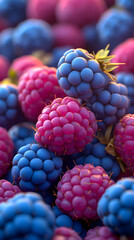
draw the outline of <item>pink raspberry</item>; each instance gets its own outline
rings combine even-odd
[[[23,56],[18,58],[13,61],[10,67],[10,70],[16,71],[14,72],[18,75],[16,76],[19,77],[26,71],[30,68],[34,67],[38,67],[43,66],[43,63],[37,58],[33,56],[29,55],[25,56]]]
[[[104,0],[83,0],[78,2],[78,0],[60,0],[58,4],[57,3],[56,12],[57,20],[60,22],[65,23],[69,23],[80,26],[80,27],[85,25],[88,24],[96,23],[102,14],[105,10],[106,9],[106,5]]]
[[[116,236],[112,233],[108,227],[104,226],[100,227],[95,227],[94,229],[90,229],[87,233],[84,239],[85,240],[119,240],[120,238]]]
[[[86,145],[91,142],[94,136],[97,129],[97,126],[94,114],[90,111],[80,105],[79,101],[73,98],[69,97],[65,97],[64,99],[60,98],[55,99],[52,104],[45,107],[39,117],[36,126],[37,131],[35,135],[35,140],[43,146],[47,147],[50,151],[54,152],[58,155],[67,154],[67,155],[81,151]]]
[[[54,38],[55,46],[70,46],[75,48],[82,47],[80,48],[85,48],[85,42],[84,37],[81,30],[78,27],[71,24],[57,24],[53,26],[52,31],[53,29],[53,34]]]
[[[110,180],[110,178],[103,168],[98,166],[96,167],[90,164],[86,164],[85,166],[79,165],[76,166],[72,169],[67,171],[63,176],[60,182],[58,183],[57,188],[58,192],[57,194],[56,205],[63,211],[69,215],[74,219],[79,219],[77,218],[86,219],[96,219],[98,218],[97,211],[97,205],[99,200],[107,188],[111,186],[115,182],[112,180]]]
[[[114,70],[114,73],[123,72],[125,72],[134,73],[134,38],[131,38],[127,40],[122,43],[116,47],[112,53],[112,55],[116,55],[115,56],[112,60],[113,63],[124,63],[123,65],[119,65],[119,67]]]
[[[1,179],[0,182],[0,202],[2,202],[8,200],[8,199],[13,197],[13,196],[21,191],[18,186],[14,185],[13,185],[9,182],[7,180]]]
[[[0,56],[0,70],[1,68],[0,73],[0,81],[1,81],[5,78],[7,77],[8,73],[9,66],[10,64],[7,58],[1,55]]]
[[[114,144],[116,151],[119,155],[121,158],[123,162],[125,162],[128,167],[134,172],[134,114],[127,114],[122,118],[116,126],[114,132]]]
[[[59,0],[29,0],[27,4],[27,16],[28,18],[41,19],[48,22],[52,24],[52,23],[56,22],[55,9]]]
[[[1,177],[5,174],[7,173],[8,169],[11,164],[12,156],[13,158],[14,145],[12,141],[12,140],[8,134],[8,133],[5,128],[0,127],[0,177]]]
[[[82,240],[82,239],[78,234],[78,233],[71,229],[66,227],[58,227],[60,228],[56,228],[54,235],[52,239],[53,240]]]
[[[56,76],[56,68],[51,68],[46,66],[42,66],[44,67],[33,68],[24,73],[20,78],[18,87],[19,91],[19,93],[18,98],[21,105],[23,111],[25,115],[29,120],[36,121],[38,117],[45,105],[50,103],[52,101],[57,97],[65,97],[66,95],[60,86],[59,86],[57,77]]]

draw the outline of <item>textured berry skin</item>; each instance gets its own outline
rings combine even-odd
[[[52,29],[54,37],[54,45],[57,46],[72,46],[74,48],[85,48],[85,43],[84,38],[80,29],[76,26],[74,26],[70,24],[55,24]]]
[[[25,17],[26,6],[27,0],[1,0],[0,3],[0,16],[4,17],[2,18],[4,19],[8,22],[10,26],[15,26],[22,21],[24,21],[26,16]]]
[[[15,72],[18,78],[25,72],[30,68],[34,67],[38,67],[43,66],[43,63],[37,58],[33,56],[29,55],[25,56],[23,56],[18,58],[13,61],[10,67],[10,70],[16,71]]]
[[[8,73],[9,66],[9,62],[7,58],[1,55],[0,56],[0,70],[1,68],[0,77],[0,81],[1,81],[5,78],[7,77]]]
[[[94,229],[90,229],[87,233],[85,238],[83,239],[86,240],[119,240],[119,237],[115,236],[110,230],[108,227],[104,226],[100,227],[95,227]]]
[[[56,226],[57,228],[62,227],[70,228],[77,232],[83,239],[85,235],[86,234],[86,230],[83,227],[81,222],[80,221],[76,221],[75,219],[75,221],[69,216],[60,211],[60,209],[56,206],[53,207],[53,212],[55,213],[56,219]]]
[[[134,114],[127,114],[129,115],[125,115],[116,126],[114,130],[114,145],[117,152],[121,158],[132,171],[134,172],[134,136]]]
[[[27,122],[23,123],[20,124],[16,125],[15,125],[9,129],[8,133],[12,140],[14,144],[14,149],[15,155],[19,149],[20,148],[23,146],[31,143],[31,144],[35,142],[34,137],[35,130],[33,129],[34,127],[34,125],[30,123],[26,123]]]
[[[67,171],[63,176],[60,182],[58,183],[57,188],[58,192],[57,194],[56,205],[63,211],[69,215],[74,219],[96,219],[98,218],[97,213],[97,204],[102,195],[108,187],[112,185],[114,183],[106,173],[103,168],[99,167],[94,167],[94,166],[90,164],[86,164],[85,166],[80,165],[76,165],[73,169]]]
[[[53,43],[53,39],[51,27],[48,23],[41,20],[31,19],[30,19],[21,23],[15,28],[13,36],[13,46],[15,50],[16,56],[28,55],[37,50],[39,50],[50,51],[52,47]],[[23,38],[24,40],[26,35],[27,36],[26,41],[22,40]]]
[[[127,87],[128,91],[128,95],[130,103],[129,106],[127,113],[134,114],[134,74],[122,72],[121,72],[116,75],[117,79],[117,82],[123,84]]]
[[[86,106],[93,111],[97,120],[99,120],[98,123],[99,128],[105,130],[107,127],[108,126],[112,124],[116,124],[125,114],[126,113],[129,106],[129,100],[127,96],[128,92],[127,88],[126,86],[122,84],[118,84],[114,82],[111,82],[106,88],[97,95],[97,94],[92,97],[91,99],[87,100],[87,104]]]
[[[133,19],[131,15],[126,11],[118,9],[113,8],[108,10],[102,15],[102,16],[97,24],[98,35],[101,43],[102,48],[106,46],[108,44],[110,44],[110,48],[111,50],[113,49],[122,42],[126,40],[128,38],[132,37],[133,33]]]
[[[8,170],[11,163],[11,162],[13,155],[14,147],[13,142],[10,137],[8,133],[5,128],[0,127],[0,177],[2,177],[2,175],[6,174]]]
[[[43,192],[48,190],[52,185],[54,183],[57,181],[62,171],[62,166],[63,162],[61,158],[60,157],[56,157],[55,154],[43,148],[37,144],[27,144],[19,149],[18,153],[15,155],[13,159],[12,176],[15,181],[18,185],[22,191],[34,191]]]
[[[116,180],[120,174],[121,173],[121,169],[115,157],[114,157],[106,152],[105,147],[106,149],[106,145],[101,143],[95,138],[94,139],[91,143],[87,144],[83,151],[77,154],[75,154],[71,155],[70,160],[71,160],[67,166],[72,168],[72,165],[80,165],[91,164],[95,167],[99,166],[103,168],[106,172],[107,174],[111,176],[111,179]]]
[[[41,144],[42,146],[46,146],[50,151],[54,152],[58,155],[67,155],[78,152],[84,148],[89,142],[91,142],[95,134],[97,127],[96,121],[93,113],[80,105],[79,101],[75,99],[68,97],[62,98],[64,99],[59,98],[55,99],[52,104],[45,107],[39,117],[36,126],[37,130],[35,136],[35,140]]]
[[[133,202],[134,196],[134,179],[132,178],[124,178],[112,186],[107,189],[99,201],[97,211],[100,218],[106,226],[110,227],[112,231],[118,234],[123,235],[130,236],[134,236],[134,220],[133,222],[134,216],[134,200]]]
[[[46,66],[42,66],[44,67],[34,68],[29,70],[21,76],[18,87],[19,91],[19,93],[18,98],[21,105],[23,111],[25,115],[28,119],[34,121],[35,123],[37,119],[42,110],[45,106],[45,105],[50,103],[50,101],[52,101],[57,97],[65,97],[65,93],[64,92],[59,85],[58,82],[56,75],[56,69],[54,68],[50,68]]]
[[[58,4],[56,10],[57,21],[64,23],[69,23],[80,26],[80,27],[85,25],[87,24],[91,24],[97,22],[100,17],[105,10],[106,6],[104,1],[102,0],[93,0],[95,1],[89,0],[84,0],[78,4],[77,0],[60,0]]]
[[[0,35],[0,54],[6,57],[10,62],[14,60],[15,56],[15,52],[14,51],[12,39],[13,35],[14,29],[9,28],[4,30],[3,30]]]
[[[56,22],[55,10],[58,2],[60,0],[29,0],[27,4],[27,16],[28,18],[41,19],[52,24]]]
[[[12,84],[4,85],[6,84],[0,84],[0,126],[5,127],[3,128],[9,129],[13,124],[17,123],[17,120],[19,123],[19,118],[22,116],[21,111],[18,99],[18,90],[16,86]]]
[[[13,185],[9,182],[3,179],[1,179],[0,182],[0,203],[4,201],[6,201],[10,198],[11,198],[16,194],[20,192],[20,190],[18,186]]]
[[[52,240],[60,240],[58,239],[65,240],[82,240],[82,238],[78,235],[79,234],[74,231],[74,230],[64,227],[60,227],[56,229],[53,237]]]
[[[112,59],[113,64],[114,63],[125,63],[121,65],[120,64],[118,68],[114,70],[114,73],[125,72],[130,73],[134,73],[134,69],[133,65],[134,59],[134,38],[131,38],[127,40],[117,46],[111,54],[116,56]]]
[[[124,9],[129,11],[132,15],[134,18],[134,4],[133,0],[128,0],[130,1],[126,0],[115,0],[116,6],[119,7],[124,8]]]
[[[35,193],[30,192],[28,193],[19,193],[17,194],[6,202],[0,204],[0,214],[1,218],[0,233],[1,240],[24,240],[22,239],[29,240],[41,240],[45,239],[47,240],[51,240],[54,233],[55,225],[55,217],[52,211],[49,206],[45,203],[40,195]]]
[[[108,76],[101,70],[98,61],[96,61],[93,57],[93,55],[89,54],[89,52],[83,49],[70,49],[70,50],[64,53],[64,54],[59,61],[58,66],[57,72],[57,76],[59,84],[63,89],[68,96],[83,99],[87,99],[91,97],[97,92],[102,90],[108,83],[110,80]]]

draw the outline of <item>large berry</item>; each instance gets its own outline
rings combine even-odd
[[[104,226],[100,227],[95,227],[94,229],[90,229],[87,233],[84,239],[85,240],[119,240],[119,237],[114,235],[110,230],[108,227]]]
[[[65,97],[65,94],[59,85],[58,82],[56,75],[56,69],[54,68],[50,68],[46,66],[42,66],[44,67],[33,68],[29,70],[21,76],[18,87],[19,91],[19,95],[18,97],[23,111],[25,115],[29,120],[36,121],[38,117],[45,105],[50,103],[52,101],[57,97]]]
[[[13,36],[13,46],[15,50],[16,56],[19,56],[31,54],[34,51],[39,50],[50,51],[52,47],[53,43],[53,39],[51,27],[48,23],[41,20],[31,19],[30,19],[21,23],[15,28]],[[26,35],[26,39],[25,37]],[[24,40],[25,38],[25,42]]]
[[[19,193],[14,196],[14,197],[10,199],[6,202],[0,204],[0,214],[1,218],[0,231],[0,239],[3,240],[13,240],[17,239],[22,240],[51,240],[54,233],[55,225],[55,217],[52,211],[49,206],[45,203],[40,195],[35,193]]]
[[[113,71],[116,73],[121,72],[134,73],[134,69],[133,65],[134,59],[134,38],[129,38],[131,39],[128,39],[122,43],[117,46],[112,53],[112,54],[116,56],[112,59],[113,64],[114,63],[124,63],[120,65],[119,66],[119,67]]]
[[[12,176],[16,183],[17,183],[21,190],[26,191],[32,191],[43,192],[48,190],[58,179],[62,171],[62,160],[60,157],[56,157],[54,153],[51,152],[37,144],[27,144],[19,149],[18,153],[15,155],[13,159]]]
[[[133,35],[133,28],[134,30],[133,24],[133,20],[132,16],[128,12],[121,9],[111,8],[104,13],[97,24],[98,36],[99,40],[100,38],[101,47],[105,47],[108,44],[110,44],[110,48],[111,50],[124,41],[128,38],[132,37]]]
[[[121,72],[116,75],[117,79],[117,82],[123,84],[127,87],[128,91],[128,97],[130,102],[129,103],[129,107],[127,113],[134,114],[134,74],[130,73]]]
[[[87,100],[86,99],[87,104],[86,106],[93,111],[95,115],[97,120],[99,120],[98,123],[99,128],[104,130],[105,129],[110,125],[115,124],[125,115],[129,106],[129,100],[127,96],[128,91],[126,86],[122,84],[118,84],[114,82],[111,82],[107,87],[98,94],[95,95],[91,98]]]
[[[110,227],[112,231],[118,234],[123,235],[130,236],[134,236],[134,200],[134,179],[132,178],[124,178],[112,186],[107,189],[101,198],[98,204],[98,208],[97,211],[100,218],[106,226]]]
[[[117,152],[121,158],[134,173],[134,114],[127,114],[129,115],[125,115],[116,126],[114,132],[114,145]]]
[[[89,142],[91,142],[95,134],[97,127],[96,121],[93,113],[80,105],[79,101],[75,99],[68,97],[63,98],[65,99],[59,98],[55,99],[52,104],[45,107],[42,112],[38,118],[38,121],[36,125],[37,130],[35,136],[35,140],[41,144],[42,146],[46,146],[50,151],[54,152],[58,155],[67,154],[67,155],[78,152],[84,148]]]
[[[29,123],[25,123],[27,122],[23,123],[20,124],[16,125],[15,125],[9,129],[8,134],[9,132],[9,135],[13,141],[14,143],[14,150],[15,154],[16,154],[20,147],[21,147],[27,144],[31,144],[35,142],[34,137],[34,132],[35,132],[33,124]]]
[[[79,2],[79,5],[77,0],[60,0],[57,6],[56,11],[57,20],[61,22],[75,24],[73,25],[83,26],[87,24],[91,24],[97,22],[100,17],[104,11],[106,7],[105,2],[104,0],[93,0],[95,1],[89,0],[84,0]]]
[[[6,201],[10,198],[11,198],[16,194],[20,192],[20,190],[18,186],[14,185],[7,181],[3,179],[1,179],[0,182],[0,202]]]
[[[56,229],[54,233],[54,235],[52,239],[53,240],[61,240],[59,239],[64,240],[82,240],[82,238],[78,235],[79,234],[74,231],[74,230],[64,227],[60,227]]]
[[[0,177],[1,179],[2,175],[6,174],[8,170],[10,165],[11,165],[11,161],[13,156],[14,147],[13,142],[9,135],[8,136],[8,132],[4,128],[0,127]]]
[[[94,166],[90,164],[86,164],[85,166],[80,165],[76,165],[73,169],[67,171],[63,176],[60,182],[58,183],[57,188],[58,192],[57,194],[56,205],[63,211],[72,217],[72,218],[77,219],[81,218],[84,219],[96,219],[98,218],[97,213],[97,204],[102,195],[108,187],[112,185],[114,183],[106,173],[104,169],[100,167],[94,167]]]

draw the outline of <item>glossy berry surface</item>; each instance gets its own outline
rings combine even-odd
[[[100,227],[95,227],[94,229],[90,229],[87,233],[84,239],[85,240],[119,240],[119,237],[114,235],[110,230],[108,227],[104,226]]]
[[[3,179],[1,179],[0,182],[0,202],[6,201],[10,198],[11,198],[16,194],[20,192],[20,190],[18,186],[14,185],[13,185],[9,182]]]

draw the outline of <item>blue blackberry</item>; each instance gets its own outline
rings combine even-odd
[[[97,211],[100,218],[103,222],[103,224],[111,228],[112,231],[118,234],[128,236],[134,236],[134,179],[132,178],[125,178],[121,180],[120,180],[115,184],[108,188],[102,196],[98,203],[98,207]]]
[[[45,192],[52,187],[53,184],[56,184],[56,182],[59,178],[60,175],[62,171],[62,166],[63,162],[61,158],[56,156],[55,154],[37,144],[27,144],[19,149],[17,154],[15,155],[13,159],[12,176],[15,181],[18,185],[22,191],[30,191]]]
[[[7,85],[1,84],[0,87],[0,126],[5,128],[8,129],[14,124],[20,122],[21,118],[24,120],[23,118],[23,114],[22,114],[20,106],[18,100],[18,91],[15,85]]]
[[[60,59],[58,64],[57,75],[59,84],[63,89],[68,96],[76,98],[85,99],[91,98],[93,95],[103,90],[113,78],[109,73],[111,71],[117,67],[115,63],[115,65],[111,65],[110,60],[112,59],[112,55],[108,57],[109,51],[107,46],[103,51],[103,49],[98,52],[94,55],[90,54],[89,52],[83,49],[71,49],[63,54],[63,55]]]
[[[100,49],[99,42],[98,33],[96,27],[96,25],[92,25],[91,24],[84,26],[82,30],[86,45],[86,47],[90,52],[92,51],[96,52]]]
[[[74,220],[69,216],[65,214],[62,212],[61,211],[57,206],[54,206],[53,209],[54,215],[55,213],[56,221],[56,227],[63,227],[72,228],[74,230],[83,238],[85,237],[86,231],[81,222],[79,221]]]
[[[119,7],[124,8],[124,9],[129,11],[132,15],[134,18],[134,1],[132,0],[115,0],[116,6]]]
[[[15,57],[15,53],[14,51],[12,39],[13,33],[14,30],[9,28],[10,29],[3,30],[0,34],[0,54],[6,57],[7,57],[7,59],[11,62],[13,61]]]
[[[117,79],[117,82],[123,84],[127,87],[128,91],[128,95],[130,102],[130,103],[127,113],[134,114],[134,74],[122,72],[121,72],[116,75]]]
[[[122,42],[129,38],[133,36],[133,30],[134,28],[133,19],[130,13],[124,10],[113,8],[111,8],[104,13],[100,19],[97,24],[97,28],[98,34],[100,40],[101,46],[102,47],[107,46],[105,45],[110,44],[110,50],[114,50],[112,49],[114,48]]]
[[[71,158],[68,164],[66,162],[66,164],[69,168],[69,169],[74,167],[75,164],[78,165],[92,164],[94,167],[99,166],[101,166],[105,170],[108,175],[111,175],[111,179],[116,180],[120,173],[121,173],[121,169],[115,157],[107,153],[105,149],[107,145],[100,143],[96,138],[89,144],[87,144],[84,150],[78,154],[74,154],[71,156],[69,157]]]
[[[17,194],[6,202],[0,204],[0,239],[3,240],[23,240],[21,239],[28,240],[51,240],[54,232],[55,226],[55,217],[53,212],[49,206],[45,203],[40,195],[35,193],[21,193]]]
[[[13,44],[15,51],[16,55],[19,56],[26,55],[30,54],[35,51],[38,50],[50,51],[52,47],[53,43],[53,39],[51,27],[48,23],[41,20],[31,19],[29,20],[27,20],[19,24],[14,31],[13,38]],[[25,42],[24,40],[25,38]]]
[[[19,22],[23,21],[26,17],[26,6],[27,0],[1,0],[0,3],[0,16],[8,22],[10,26],[16,26]]]
[[[19,149],[20,148],[25,145],[30,144],[35,143],[34,136],[35,130],[32,128],[34,127],[33,124],[25,122],[26,123],[17,124],[19,125],[14,125],[14,126],[10,128],[8,132],[10,136],[14,143],[14,145],[15,151],[14,149],[15,155]]]
[[[86,101],[87,103],[87,107],[90,108],[91,111],[93,111],[98,121],[98,127],[101,129],[105,130],[109,125],[113,125],[117,123],[126,113],[129,106],[129,100],[127,96],[128,91],[127,90],[126,86],[122,84],[118,84],[114,82],[111,82],[106,88],[97,95],[97,94],[90,99]]]

